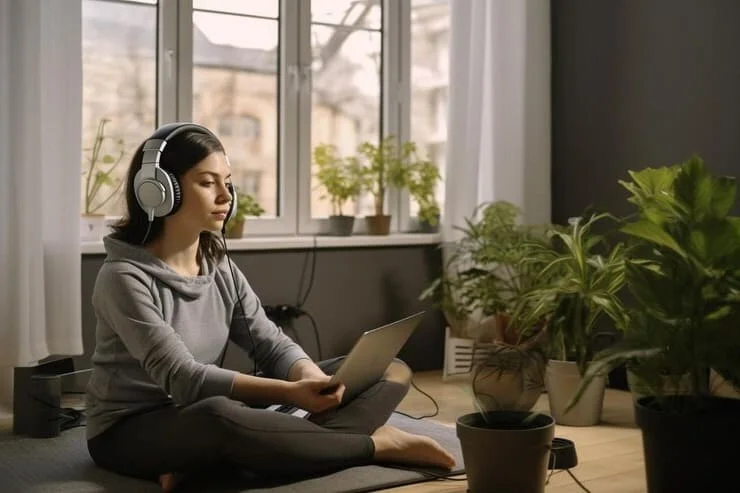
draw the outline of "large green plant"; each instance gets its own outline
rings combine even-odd
[[[609,214],[599,213],[571,219],[567,228],[553,228],[549,233],[552,242],[535,244],[529,250],[525,263],[546,280],[526,293],[518,301],[513,317],[516,324],[528,330],[545,326],[550,356],[560,360],[576,361],[581,374],[585,374],[587,363],[591,359],[594,340],[599,335],[602,323],[610,322],[620,330],[626,325],[626,315],[619,294],[624,284],[625,246],[619,242],[612,246],[608,237],[609,229],[604,233],[596,232],[598,225],[615,220]]]
[[[736,180],[732,178],[712,175],[701,158],[695,156],[680,164],[630,173],[631,180],[619,182],[630,192],[629,201],[637,207],[636,219],[621,229],[634,240],[636,255],[626,262],[626,278],[633,300],[630,323],[622,342],[600,353],[588,370],[583,388],[591,378],[625,362],[660,397],[661,378],[666,375],[690,375],[692,396],[709,395],[708,370],[713,367],[735,384],[740,381],[740,240],[740,218],[731,214],[736,194]],[[659,399],[659,405],[669,405],[667,400]]]
[[[442,275],[437,279],[422,293],[421,298],[436,300],[447,314],[459,320],[464,319],[477,312],[483,316],[509,313],[523,294],[530,290],[544,279],[532,264],[526,262],[530,248],[544,241],[544,228],[521,224],[519,220],[521,212],[517,206],[506,201],[486,202],[478,206],[471,217],[465,219],[465,225],[453,227],[462,235],[453,246],[444,266]],[[518,330],[507,324],[500,338],[515,341],[520,338],[508,332]]]
[[[324,199],[329,198],[331,203],[333,215],[343,215],[342,207],[349,200],[359,195],[362,190],[364,181],[363,170],[356,157],[343,158],[338,155],[336,147],[329,144],[322,144],[315,147],[313,155],[314,161],[317,167],[316,178],[326,193],[320,197]]]

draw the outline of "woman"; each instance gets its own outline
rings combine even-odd
[[[330,374],[339,366],[337,360],[315,364],[300,348],[266,317],[259,300],[240,270],[226,256],[219,236],[231,206],[230,169],[223,147],[208,130],[194,125],[173,125],[159,131],[136,151],[129,167],[126,190],[126,216],[104,240],[107,256],[96,280],[92,301],[97,321],[93,369],[88,389],[88,450],[98,466],[123,474],[158,480],[164,491],[171,491],[184,472],[217,464],[237,465],[260,475],[293,475],[317,473],[376,462],[390,462],[451,468],[455,459],[430,438],[409,434],[384,423],[407,392],[411,371],[399,361],[394,362],[380,381],[355,399],[341,405],[344,387],[325,393]],[[159,143],[158,166],[174,183],[172,206],[155,210],[148,204],[161,188],[156,184],[145,194],[142,175],[153,175],[151,145]],[[261,371],[258,377],[221,368],[216,364],[229,338],[247,350]],[[265,409],[269,404],[290,404],[310,412],[308,420]]]

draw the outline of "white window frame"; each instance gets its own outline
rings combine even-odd
[[[381,0],[383,10],[381,36],[382,47],[381,110],[381,136],[394,135],[403,140],[409,135],[408,110],[408,97],[411,88],[405,88],[408,84],[408,67],[403,67],[403,61],[408,60],[410,52],[410,29],[410,0]],[[301,35],[307,42],[303,43],[304,49],[301,55],[302,67],[307,67],[302,71],[303,95],[305,99],[301,106],[300,118],[302,135],[306,136],[300,141],[299,172],[299,190],[304,192],[300,194],[298,234],[320,234],[328,232],[328,219],[311,217],[311,169],[312,153],[310,136],[311,114],[311,80],[310,13],[310,1],[300,2],[304,9]],[[391,187],[386,192],[386,210],[391,216],[391,233],[403,232],[408,220],[408,198],[408,194]],[[364,217],[356,217],[353,233],[361,235],[366,233]]]
[[[276,218],[248,218],[246,228],[248,236],[314,235],[328,232],[328,220],[311,218],[311,169],[312,153],[310,136],[312,103],[311,76],[311,2],[307,0],[280,0],[279,21],[280,50],[279,81],[279,111],[278,214]],[[174,121],[191,121],[193,108],[193,0],[159,0],[157,12],[157,126]],[[381,100],[382,136],[396,135],[402,142],[410,137],[411,61],[411,0],[382,0],[382,48],[383,52]],[[408,232],[415,221],[410,216],[410,201],[407,191],[389,188],[386,199],[387,212],[392,215],[391,233]],[[365,234],[365,220],[359,216],[355,222],[355,234]]]

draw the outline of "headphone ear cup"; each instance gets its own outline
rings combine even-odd
[[[229,183],[228,182],[227,187],[231,196],[231,199],[229,209],[226,220],[224,223],[225,224],[231,220],[236,214],[238,198],[233,184]]]
[[[172,185],[173,199],[173,206],[171,211],[168,215],[174,214],[179,208],[181,204],[182,200],[182,195],[181,188],[177,179],[172,173],[166,170],[162,170],[169,176]]]

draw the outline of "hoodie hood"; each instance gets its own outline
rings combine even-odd
[[[109,235],[103,238],[104,245],[107,255],[105,263],[122,262],[129,263],[145,272],[149,275],[170,287],[174,291],[190,298],[197,298],[207,291],[210,285],[214,282],[216,266],[202,258],[201,263],[201,275],[193,277],[185,277],[176,272],[162,260],[148,252],[145,248],[130,244],[124,241],[116,239]]]

